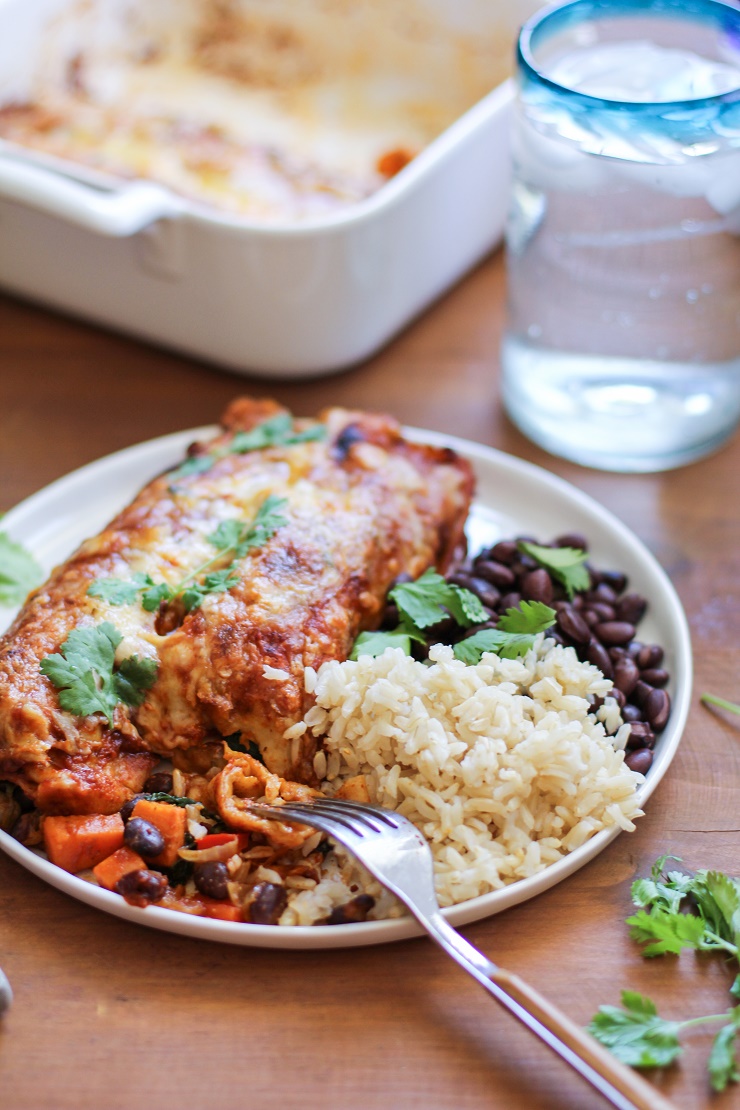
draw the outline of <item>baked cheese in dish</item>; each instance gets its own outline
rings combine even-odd
[[[400,573],[416,578],[430,565],[444,571],[460,546],[473,488],[472,468],[451,450],[408,442],[390,417],[331,408],[316,420],[295,420],[276,403],[243,398],[227,408],[220,433],[208,443],[195,444],[186,463],[154,479],[99,535],[89,540],[32,595],[0,643],[0,779],[17,784],[43,813],[115,813],[142,784],[162,756],[191,771],[211,767],[226,738],[239,734],[242,744],[255,744],[270,773],[312,786],[316,741],[310,733],[295,734],[312,702],[304,683],[304,669],[347,658],[358,633],[379,624],[387,592]],[[129,703],[119,700],[110,711],[79,715],[65,707],[59,683],[48,677],[46,660],[63,656],[70,635],[107,626],[116,629],[115,661],[139,660],[151,676]],[[129,587],[123,600],[100,586],[113,581]],[[142,598],[161,588],[161,601],[146,608]]]

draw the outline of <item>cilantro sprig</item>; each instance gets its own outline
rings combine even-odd
[[[133,708],[140,705],[155,680],[158,666],[157,660],[131,655],[115,667],[115,652],[123,637],[111,622],[104,622],[89,628],[73,629],[60,647],[60,652],[45,657],[40,664],[40,670],[59,691],[59,702],[62,708],[78,716],[86,716],[99,713],[105,716],[112,728],[114,708],[121,703]]]
[[[456,657],[469,665],[477,664],[485,652],[497,654],[502,658],[513,659],[526,654],[532,647],[536,636],[553,625],[556,619],[556,612],[542,602],[522,600],[519,606],[510,608],[501,616],[495,629],[484,629],[457,643],[453,649]]]
[[[489,615],[479,598],[471,591],[452,583],[430,569],[415,581],[396,585],[388,595],[399,611],[399,625],[393,630],[361,633],[355,642],[350,658],[356,660],[362,655],[380,656],[388,647],[399,647],[410,655],[413,642],[427,644],[426,630],[451,617],[460,628],[468,628],[486,621]],[[469,665],[476,665],[484,652],[493,652],[505,658],[515,658],[525,653],[532,646],[535,636],[555,622],[556,612],[541,602],[522,601],[519,607],[510,609],[500,617],[496,629],[484,629],[457,643],[453,649],[455,657]]]
[[[663,855],[654,863],[649,877],[636,880],[631,887],[632,898],[638,912],[625,919],[634,940],[644,945],[642,955],[651,958],[692,949],[703,952],[719,951],[740,962],[740,880],[717,870],[702,870],[692,873],[667,866],[669,861],[681,862],[675,856]],[[623,1008],[602,1006],[588,1027],[590,1032],[624,1062],[638,1068],[663,1067],[675,1061],[683,1051],[679,1038],[682,1033],[692,1028],[720,1021],[724,1023],[714,1038],[707,1065],[711,1086],[716,1091],[723,1091],[728,1083],[740,1081],[737,1048],[740,1025],[740,1005],[734,1005],[725,1012],[681,1021],[669,1021],[661,1018],[652,1000],[625,990],[622,994]],[[740,977],[738,973],[730,990],[734,1000],[740,999]]]
[[[671,953],[677,954],[686,947],[701,951],[722,950],[737,958],[740,951],[740,881],[718,871],[699,871],[694,875],[678,870],[664,871],[667,861],[675,857],[665,856],[656,861],[649,880],[637,880],[632,886],[632,898],[639,911],[627,919],[633,939],[646,945],[642,955],[650,957]],[[696,911],[681,908],[689,898]]]
[[[414,581],[407,583],[400,583],[389,592],[388,597],[398,608],[400,620],[396,629],[389,631],[363,632],[356,639],[350,658],[355,661],[362,655],[378,656],[389,647],[401,647],[407,654],[411,654],[411,645],[413,641],[426,644],[425,630],[451,617],[462,627],[470,627],[488,619],[488,612],[475,593],[448,581],[430,568]]]
[[[575,592],[589,589],[591,577],[585,564],[587,553],[577,548],[568,547],[550,548],[526,541],[520,541],[518,545],[520,551],[532,558],[563,586],[569,599],[573,598]]]
[[[712,1088],[718,1092],[724,1090],[728,1083],[737,1082],[740,1077],[736,1057],[736,1040],[740,1025],[740,1004],[723,1013],[679,1021],[666,1020],[659,1016],[655,1005],[650,999],[635,992],[623,991],[621,996],[623,1008],[602,1005],[588,1027],[588,1031],[624,1063],[636,1068],[664,1067],[676,1061],[683,1051],[679,1038],[682,1033],[692,1028],[719,1021],[726,1022],[714,1038],[708,1061],[708,1069]]]
[[[0,604],[10,606],[21,604],[25,599],[28,593],[40,583],[43,577],[41,569],[31,554],[19,543],[11,539],[7,532],[0,532]]]
[[[186,613],[199,607],[207,595],[226,592],[240,581],[236,565],[251,549],[263,546],[272,535],[288,521],[280,512],[287,504],[287,500],[270,494],[264,501],[252,521],[229,520],[221,522],[208,539],[217,552],[175,584],[156,583],[149,574],[136,573],[128,580],[111,577],[98,579],[90,585],[87,592],[89,596],[100,598],[114,607],[134,603],[140,595],[142,607],[149,612],[157,611],[161,603],[180,598]],[[228,564],[218,569],[213,569],[227,558]]]
[[[283,447],[306,442],[319,441],[326,437],[328,429],[322,424],[316,424],[300,431],[294,430],[294,418],[290,413],[284,412],[267,419],[249,431],[236,432],[227,443],[203,455],[197,455],[187,459],[170,473],[170,490],[174,491],[179,480],[185,477],[207,472],[217,460],[231,454],[241,454],[270,447]]]
[[[708,693],[701,694],[700,700],[703,704],[718,707],[733,713],[740,715],[740,705],[715,695]]]

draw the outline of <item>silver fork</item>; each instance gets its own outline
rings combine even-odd
[[[435,942],[504,1006],[619,1110],[671,1110],[672,1105],[654,1087],[617,1059],[585,1031],[519,977],[492,962],[465,939],[443,918],[435,893],[431,850],[421,834],[406,818],[393,811],[374,806],[319,797],[310,803],[290,802],[273,806],[250,803],[250,810],[263,817],[302,823],[323,831],[350,850],[365,868],[402,902]]]

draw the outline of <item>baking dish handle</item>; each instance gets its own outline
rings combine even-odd
[[[0,157],[0,198],[18,202],[47,214],[104,236],[117,237],[131,236],[161,218],[179,216],[183,210],[183,203],[170,191],[152,182],[137,180],[114,190],[101,189],[18,157]]]

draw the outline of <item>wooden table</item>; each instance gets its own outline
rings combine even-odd
[[[502,327],[503,265],[497,254],[374,359],[340,376],[297,383],[267,383],[235,376],[6,298],[0,300],[0,510],[13,504],[71,469],[141,440],[211,421],[239,390],[274,395],[298,413],[311,413],[329,402],[388,410],[404,421],[490,444],[549,468],[598,499],[639,535],[671,575],[689,615],[696,657],[696,693],[688,726],[677,757],[633,835],[622,835],[590,865],[536,900],[463,930],[473,943],[533,983],[582,1023],[628,987],[652,996],[665,1016],[683,1017],[724,1011],[734,971],[715,958],[642,960],[623,922],[630,910],[630,883],[666,851],[683,857],[688,865],[739,871],[740,723],[698,706],[698,693],[708,690],[740,698],[740,596],[738,589],[740,439],[690,468],[660,475],[622,476],[586,470],[546,455],[520,436],[503,416],[498,390],[498,345]],[[376,948],[292,953],[191,941],[118,921],[57,892],[0,856],[0,959],[16,991],[15,1005],[0,1026],[0,1105],[6,1110],[244,1109],[393,1110],[404,1107],[521,1110],[582,1110],[602,1104],[596,1095],[499,1008],[426,939]],[[712,1098],[704,1072],[711,1034],[696,1032],[680,1066],[654,1079],[679,1107],[740,1106],[740,1089]]]

